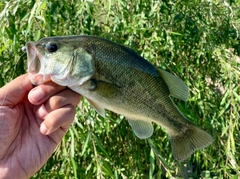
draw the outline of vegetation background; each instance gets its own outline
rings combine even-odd
[[[129,125],[123,117],[110,112],[105,119],[99,116],[84,99],[78,108],[74,123],[54,154],[38,173],[31,178],[113,178],[117,179],[136,178],[228,178],[235,179],[240,178],[240,133],[239,129],[240,89],[240,0],[194,0],[190,1],[174,0],[78,0],[0,0],[0,87],[17,76],[26,72],[26,55],[21,51],[21,47],[28,41],[35,41],[43,37],[62,35],[85,34],[100,36],[125,45],[133,49],[152,63],[182,78],[190,88],[190,97],[189,102],[175,101],[180,110],[192,121],[213,135],[215,142],[207,148],[196,152],[187,161],[180,163],[173,159],[168,137],[162,128],[155,125],[154,135],[150,139],[140,140],[134,135]]]

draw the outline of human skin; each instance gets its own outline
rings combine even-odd
[[[60,86],[50,81],[35,87],[31,84],[27,73],[15,79],[0,89],[0,178],[16,178],[21,179],[28,178],[35,174],[48,160],[67,131],[73,120],[75,115],[75,107],[79,103],[81,96],[66,87]]]

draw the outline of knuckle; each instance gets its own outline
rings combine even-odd
[[[77,106],[81,98],[81,95],[69,89],[68,89],[50,97],[47,102],[47,105],[46,105],[49,110],[54,110],[62,107],[67,105],[71,105],[74,110],[76,109],[73,107]]]
[[[49,107],[52,111],[53,110],[57,109],[63,106],[64,104],[64,98],[60,96],[51,96],[53,97],[49,98],[49,103],[48,101],[49,105]]]

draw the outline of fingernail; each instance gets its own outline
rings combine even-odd
[[[36,88],[31,91],[31,96],[32,100],[34,100],[36,102],[40,101],[44,96],[44,92],[40,89],[38,88]]]
[[[49,130],[48,129],[43,122],[40,127],[40,132],[44,135],[48,135],[49,134]]]
[[[37,113],[38,117],[42,118],[43,120],[45,118],[48,113],[44,105],[40,105],[42,106],[38,109]]]

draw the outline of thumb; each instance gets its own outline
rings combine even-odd
[[[15,105],[18,103],[23,100],[24,96],[33,88],[33,86],[29,79],[28,74],[25,74],[18,77],[1,88],[0,89],[0,107],[3,106],[8,106],[10,107]]]

